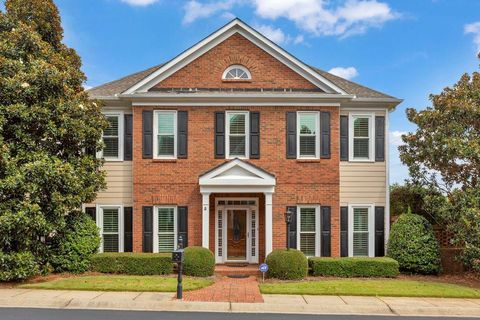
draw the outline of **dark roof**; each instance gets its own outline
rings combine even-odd
[[[93,88],[88,91],[90,97],[94,98],[109,97],[114,96],[123,92],[148,76],[160,68],[164,64],[161,64],[145,70],[126,76],[122,78]],[[356,95],[359,98],[390,98],[394,99],[396,98],[366,87],[351,81],[342,78],[312,66],[311,68],[330,81],[342,89],[348,94]]]

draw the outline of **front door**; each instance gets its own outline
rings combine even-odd
[[[227,261],[246,261],[247,259],[247,211],[246,209],[237,209],[233,210],[227,210]]]

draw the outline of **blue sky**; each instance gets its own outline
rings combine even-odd
[[[65,30],[65,41],[78,51],[83,60],[83,68],[88,77],[87,86],[95,86],[166,61],[211,33],[234,17],[238,17],[259,30],[304,62],[326,70],[331,70],[362,84],[403,99],[403,103],[391,115],[391,182],[400,182],[407,177],[407,170],[399,162],[397,149],[400,133],[415,129],[405,118],[405,107],[423,108],[429,105],[428,94],[440,92],[444,87],[454,84],[462,73],[478,70],[478,61],[476,54],[480,48],[480,0],[336,0],[216,0],[212,1],[146,0],[57,0]]]

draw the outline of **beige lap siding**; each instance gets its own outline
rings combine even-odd
[[[349,204],[367,204],[372,203],[378,206],[385,206],[386,202],[386,162],[363,163],[348,162],[344,161],[340,163],[340,206],[346,206]]]
[[[124,161],[122,162],[105,162],[103,169],[107,172],[106,183],[107,181],[107,189],[98,193],[95,203],[98,204],[122,204],[125,206],[132,206],[133,202],[132,194],[133,195],[132,161]]]

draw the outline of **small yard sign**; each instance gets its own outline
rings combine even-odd
[[[264,282],[265,277],[265,273],[267,272],[269,268],[267,264],[266,263],[262,263],[259,267],[259,269],[262,273],[262,281]]]

